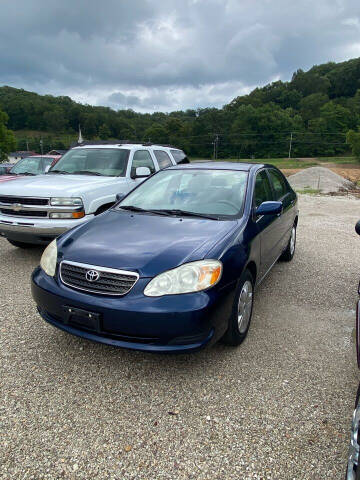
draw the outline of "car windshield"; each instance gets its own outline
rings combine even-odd
[[[10,171],[11,174],[29,174],[36,175],[40,174],[45,173],[47,167],[50,167],[54,160],[52,157],[43,157],[31,156],[33,157],[28,157],[21,160],[15,165],[14,165]]]
[[[237,217],[242,214],[247,182],[247,172],[234,170],[176,169],[162,171],[147,180],[131,193],[118,205],[117,209],[149,210],[171,214],[190,213],[218,217]]]
[[[117,176],[125,176],[129,154],[129,150],[117,148],[75,148],[66,153],[48,173],[56,173],[90,175]]]

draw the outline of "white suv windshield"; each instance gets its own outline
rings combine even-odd
[[[50,167],[54,160],[54,159],[50,157],[38,157],[34,156],[32,157],[28,157],[21,160],[11,169],[10,173],[15,174],[28,174],[35,175],[45,173],[46,167]]]
[[[129,155],[129,150],[125,149],[105,148],[75,148],[66,153],[49,172],[50,173],[76,174],[91,175],[116,176],[125,176]]]
[[[236,217],[242,214],[247,182],[247,172],[231,170],[181,169],[177,170],[164,170],[153,176],[128,195],[118,206],[118,208],[149,210],[155,210],[170,213],[180,211],[217,217]]]

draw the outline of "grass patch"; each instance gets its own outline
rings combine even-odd
[[[255,159],[238,159],[231,158],[227,159],[218,159],[217,162],[226,161],[224,162],[245,163],[270,164],[282,169],[294,169],[299,168],[301,169],[309,167],[318,165],[318,162],[314,161],[314,159],[304,160],[300,160],[284,158],[277,158]],[[191,161],[205,160],[203,159],[191,158]]]
[[[320,193],[322,191],[318,189],[306,188],[301,190],[296,190],[296,192],[300,194],[304,194],[315,195]]]
[[[331,163],[339,165],[344,164],[359,164],[360,167],[360,163],[359,160],[354,157],[350,156],[348,157],[322,157],[316,158],[317,162],[322,163]]]

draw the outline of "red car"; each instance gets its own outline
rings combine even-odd
[[[12,167],[8,173],[0,176],[0,182],[8,181],[9,180],[13,180],[22,176],[31,175],[40,175],[46,173],[50,168],[56,164],[61,157],[61,155],[36,155],[27,157],[19,161]]]

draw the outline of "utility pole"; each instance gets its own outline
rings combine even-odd
[[[219,138],[219,134],[216,134],[215,137],[213,144],[214,145],[214,149],[213,154],[214,160],[217,160],[218,156],[218,148]]]
[[[290,160],[291,156],[292,148],[293,136],[293,132],[291,132],[290,142],[289,151],[288,157]]]
[[[41,137],[39,144],[40,142],[41,153],[43,156],[43,141]]]
[[[26,146],[28,152],[29,150],[29,145],[27,137],[26,139]]]

